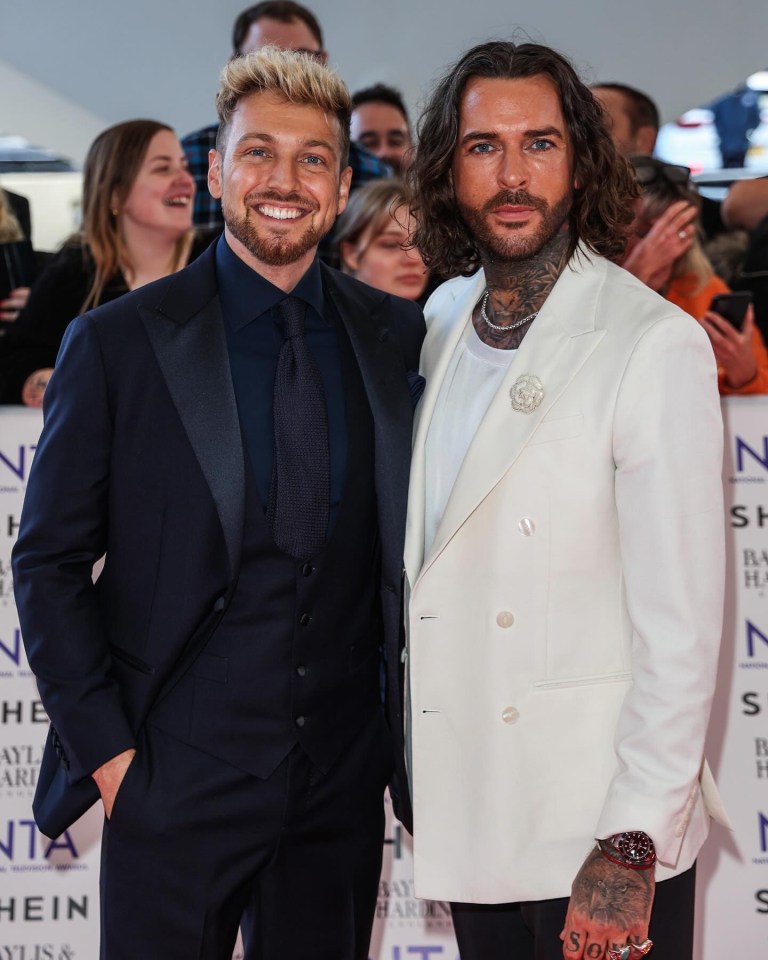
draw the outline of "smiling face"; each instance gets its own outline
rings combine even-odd
[[[570,142],[557,91],[547,76],[539,75],[527,78],[507,79],[473,78],[468,82],[461,101],[458,139],[452,166],[455,199],[462,215],[484,257],[506,260],[519,260],[533,257],[560,230],[565,228],[572,203],[574,183]]]
[[[310,264],[320,239],[331,229],[336,217],[345,208],[351,176],[351,168],[341,169],[341,133],[337,118],[313,106],[292,104],[273,93],[253,93],[238,102],[230,122],[223,156],[217,151],[210,152],[209,187],[212,196],[221,199],[227,240],[234,252],[255,269],[293,267],[303,272]]]
[[[192,203],[195,191],[194,181],[187,169],[187,160],[176,135],[169,130],[161,130],[152,137],[135,179],[121,207],[117,199],[113,197],[113,206],[120,208],[122,227],[130,232],[138,229],[164,232],[174,240],[192,227]]]
[[[345,242],[341,243],[341,254],[345,265],[357,279],[385,292],[407,299],[417,300],[424,291],[428,277],[426,268],[419,252],[414,248],[403,249],[415,225],[405,209],[401,207],[392,215],[386,213],[386,218],[371,225],[362,235],[356,243]]]

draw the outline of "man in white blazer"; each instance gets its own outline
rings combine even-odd
[[[451,277],[426,305],[428,332],[420,363],[427,387],[417,413],[406,541],[406,571],[409,600],[407,661],[416,894],[451,901],[462,960],[636,959],[653,947],[653,960],[682,960],[692,953],[695,859],[713,813],[725,818],[702,754],[721,632],[724,557],[721,471],[722,429],[712,348],[696,323],[619,268],[636,188],[630,171],[613,146],[600,107],[564,58],[542,45],[489,42],[470,50],[439,83],[422,117],[419,148],[412,174],[419,225],[415,241],[436,273]]]

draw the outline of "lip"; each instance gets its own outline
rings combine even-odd
[[[398,282],[410,285],[416,285],[422,283],[424,280],[424,275],[417,273],[410,273],[397,276]]]
[[[185,191],[171,194],[163,198],[163,204],[172,209],[176,209],[187,210],[192,202],[192,193]]]
[[[503,220],[512,221],[520,221],[528,219],[536,212],[536,208],[532,206],[510,205],[503,205],[493,209],[493,214]]]

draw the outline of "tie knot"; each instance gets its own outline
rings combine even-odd
[[[304,327],[304,318],[306,310],[306,304],[301,299],[294,297],[287,297],[278,303],[278,307],[284,326],[284,332],[287,339],[302,335]]]

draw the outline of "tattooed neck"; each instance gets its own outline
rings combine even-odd
[[[533,257],[521,261],[498,260],[491,257],[482,256],[486,282],[490,293],[486,309],[488,319],[496,326],[511,327],[517,322],[539,311],[568,261],[570,233],[562,229]],[[479,338],[487,344],[502,349],[513,349],[517,348],[534,321],[530,321],[517,328],[506,331],[495,330],[483,321],[479,303],[473,314],[473,322]]]

